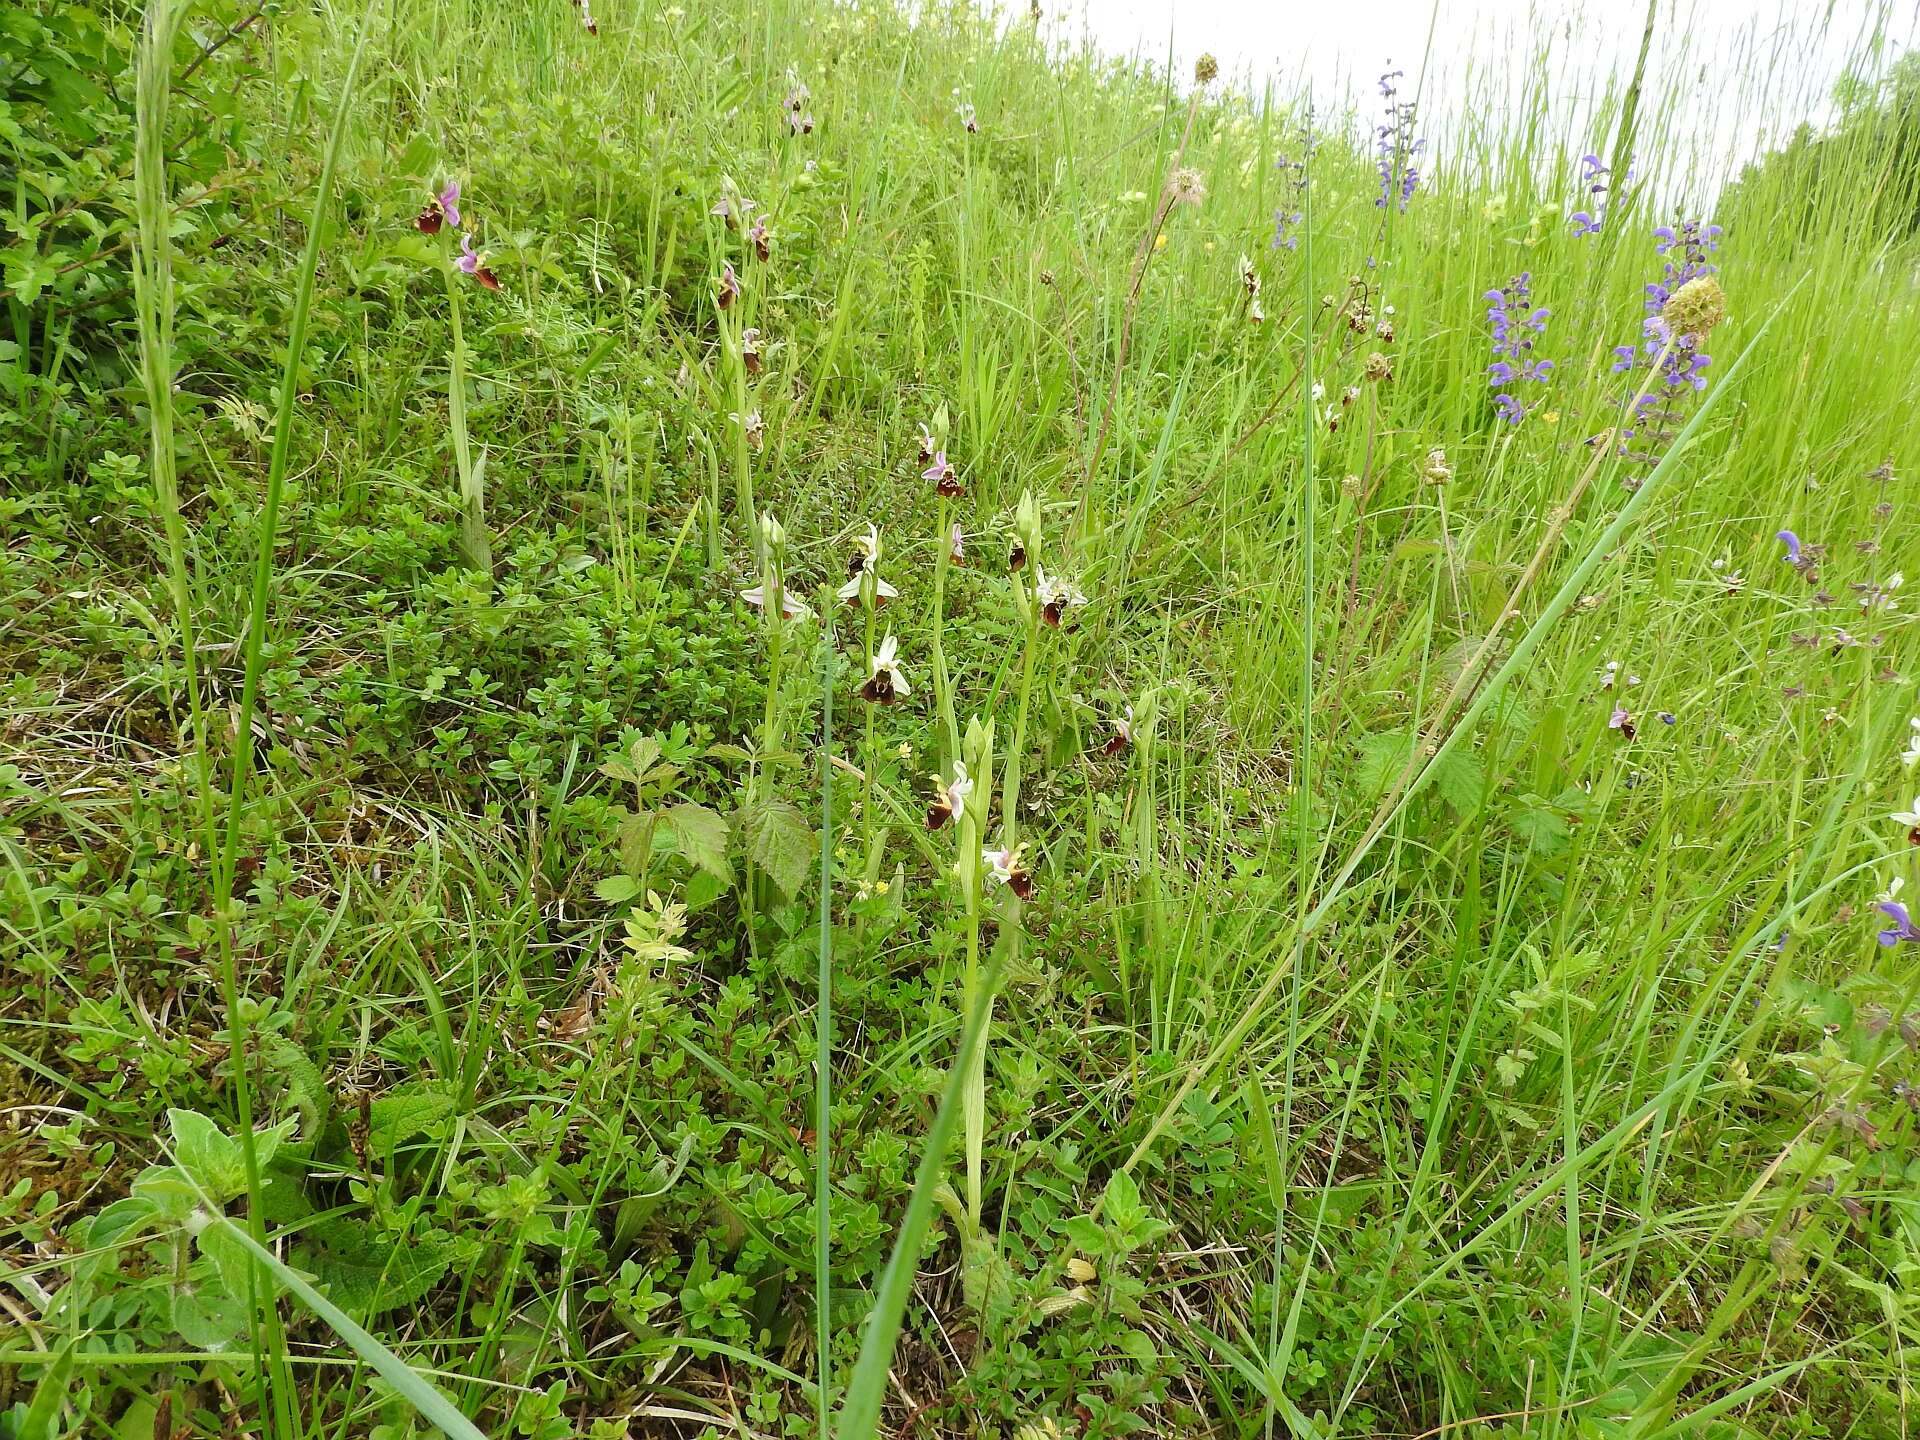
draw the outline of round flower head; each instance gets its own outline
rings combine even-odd
[[[1165,197],[1171,205],[1200,205],[1206,198],[1206,185],[1200,172],[1190,167],[1182,167],[1173,171],[1166,182]]]
[[[1216,79],[1219,73],[1219,66],[1216,58],[1210,53],[1203,53],[1198,59],[1195,66],[1195,79],[1197,84],[1204,86]]]
[[[897,639],[890,631],[872,657],[869,677],[861,691],[862,697],[871,703],[890,705],[910,694],[910,688],[897,662]]]
[[[1717,280],[1712,275],[1700,275],[1680,286],[1668,297],[1660,314],[1673,335],[1690,337],[1697,342],[1703,340],[1717,324],[1725,318],[1726,308],[1725,296]]]
[[[1429,451],[1422,466],[1421,473],[1423,479],[1430,484],[1445,484],[1454,473],[1443,448],[1435,447]]]

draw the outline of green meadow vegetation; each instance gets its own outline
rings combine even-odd
[[[1920,705],[1908,601],[1920,364],[1920,80],[1866,30],[1833,110],[1792,53],[1687,56],[1665,4],[1621,16],[1630,63],[1596,81],[1562,45],[1519,50],[1428,135],[1420,35],[1381,36],[1383,78],[1351,95],[1098,53],[1058,17],[872,3],[610,0],[28,0],[0,22],[0,1433],[9,1439],[838,1436],[1893,1440],[1914,1433],[1920,1394],[1920,934],[1900,890],[1920,877]],[[1727,183],[1712,136],[1776,111],[1822,117]]]

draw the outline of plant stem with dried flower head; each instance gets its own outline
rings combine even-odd
[[[1084,479],[1090,485],[1096,475],[1108,441],[1117,405],[1130,343],[1131,332],[1146,271],[1159,236],[1175,200],[1174,192],[1163,187],[1133,266],[1116,351],[1114,368],[1093,454],[1084,471]],[[1203,90],[1197,86],[1191,95],[1182,134],[1173,156],[1170,172],[1179,169],[1194,125]],[[1076,532],[1087,505],[1084,491],[1074,527]]]
[[[822,699],[820,869],[816,1033],[815,1179],[815,1308],[817,1363],[817,1417],[822,1440],[828,1437],[832,1378],[831,1320],[831,1177],[830,1164],[832,1032],[832,813],[834,647],[832,630],[834,597],[830,587],[823,587],[820,611],[822,618]]]
[[[174,377],[173,338],[175,311],[171,237],[172,208],[166,186],[166,130],[171,90],[169,66],[178,21],[171,0],[159,0],[148,9],[136,77],[136,142],[134,165],[137,228],[133,240],[132,268],[140,346],[141,380],[147,403],[152,479],[162,513],[167,545],[168,581],[181,640],[183,669],[197,773],[197,797],[204,850],[211,855],[215,841],[210,742],[200,686],[192,588],[186,558],[187,542],[178,489],[173,397]]]
[[[376,3],[364,15],[346,68],[323,156],[290,315],[262,505],[245,635],[242,690],[235,722],[231,782],[221,846],[213,858],[213,913],[227,1026],[228,1059],[248,1206],[246,1232],[256,1246],[265,1249],[263,1179],[253,1123],[248,1026],[241,1003],[233,898],[253,756],[253,724],[258,708],[272,598],[278,521],[285,485],[321,243],[360,63],[380,8]],[[260,1305],[270,1362],[265,1376],[282,1434],[295,1433],[285,1339],[276,1305]],[[153,0],[157,9],[167,9],[171,0]]]

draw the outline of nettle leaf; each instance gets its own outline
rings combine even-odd
[[[454,1110],[453,1096],[443,1089],[422,1086],[395,1091],[372,1102],[369,1108],[369,1138],[376,1152],[385,1155],[404,1142],[431,1129]]]
[[[1537,855],[1553,855],[1566,846],[1570,832],[1566,818],[1541,797],[1530,793],[1522,796],[1510,814],[1510,824],[1516,836],[1527,844],[1531,852]]]
[[[734,877],[728,857],[729,831],[725,818],[708,807],[684,801],[670,807],[662,814],[671,831],[675,850],[701,870],[729,884]]]
[[[698,870],[688,879],[681,896],[681,902],[688,912],[693,913],[712,903],[727,891],[729,884],[706,870]]]
[[[737,812],[736,820],[748,859],[768,876],[781,892],[791,898],[804,883],[814,855],[815,836],[804,814],[791,802],[776,799],[758,802]]]
[[[1360,740],[1360,756],[1356,771],[1356,782],[1367,795],[1376,797],[1385,794],[1404,771],[1413,752],[1414,736],[1407,730],[1391,730],[1368,735]]]
[[[625,756],[604,763],[600,768],[602,773],[614,778],[637,786],[643,782],[660,757],[662,749],[660,742],[652,736],[642,736],[634,740]]]
[[[1456,749],[1435,763],[1433,770],[1432,784],[1436,793],[1458,816],[1469,817],[1480,810],[1485,792],[1486,780],[1485,769],[1478,757],[1465,749]]]
[[[450,1270],[456,1255],[457,1242],[446,1234],[427,1232],[408,1236],[404,1244],[397,1244],[364,1222],[340,1218],[311,1228],[293,1251],[299,1265],[312,1272],[334,1303],[354,1314],[371,1315],[415,1304]]]
[[[273,1069],[282,1081],[286,1097],[296,1109],[309,1135],[318,1136],[321,1132],[331,1097],[320,1069],[302,1047],[283,1035],[270,1034],[263,1038],[262,1048]],[[269,1156],[263,1153],[261,1163],[264,1168]]]

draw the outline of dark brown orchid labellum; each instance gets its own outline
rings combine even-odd
[[[1022,570],[1026,564],[1027,556],[1024,545],[1017,540],[1012,543],[1008,558],[1008,568],[1010,573],[1016,573]]]
[[[871,703],[887,705],[896,703],[897,697],[892,676],[889,670],[882,668],[870,677],[861,690],[862,698]]]

